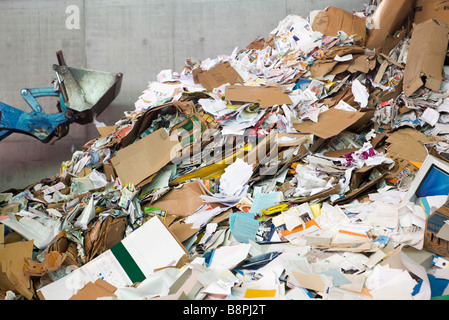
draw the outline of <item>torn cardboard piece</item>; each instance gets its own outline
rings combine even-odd
[[[164,166],[169,163],[179,149],[179,142],[175,137],[169,136],[168,132],[162,128],[118,151],[116,156],[111,158],[111,162],[122,184],[133,183],[136,187],[148,177],[158,172]]]
[[[312,77],[315,78],[321,78],[332,72],[337,65],[339,65],[339,62],[332,59],[327,59],[325,60],[318,60],[314,61],[310,67],[310,72]]]
[[[358,72],[367,73],[375,68],[376,65],[376,61],[375,56],[371,55],[363,54],[355,57],[349,66],[348,65],[347,71],[354,73]]]
[[[116,295],[113,293],[118,289],[100,278],[93,282],[89,282],[80,290],[68,300],[97,300],[98,298],[111,297],[116,298]]]
[[[403,90],[406,96],[410,96],[424,85],[427,88],[433,91],[439,91],[443,80],[443,70],[448,44],[449,26],[437,20],[433,19],[424,22],[415,26],[413,30],[408,53],[406,66],[404,72],[404,77]]]
[[[343,31],[349,36],[356,35],[355,40],[360,39],[364,43],[367,37],[366,30],[366,18],[360,17],[340,8],[331,6],[319,12],[315,17],[312,24],[312,29],[328,36],[337,36],[339,31]]]
[[[417,130],[413,128],[403,128],[389,134],[386,141],[389,145],[387,148],[388,154],[392,155],[399,158],[411,161],[424,162],[424,161],[428,154],[427,149],[425,146],[427,144],[436,142],[438,140],[432,136],[428,136]]]
[[[234,85],[230,85],[225,87],[225,100],[230,101],[252,103],[259,103],[260,107],[265,108],[277,105],[289,104],[293,103],[289,96],[278,86],[254,86]]]
[[[206,88],[207,91],[211,92],[215,88],[228,83],[232,85],[243,80],[242,79],[237,71],[231,66],[229,62],[224,62],[210,69],[205,71],[201,70],[197,75],[197,79],[202,86]]]
[[[39,277],[49,272],[55,271],[59,269],[63,263],[66,257],[66,254],[62,254],[56,251],[52,251],[44,254],[44,259],[42,262],[38,262],[32,259],[26,259],[24,265],[23,269],[26,276],[35,276]]]
[[[83,234],[84,238],[84,244],[85,258],[87,262],[93,259],[97,256],[111,248],[118,243],[124,238],[127,224],[127,217],[116,217],[109,215],[103,220],[98,219],[92,226],[92,227]]]
[[[266,41],[263,37],[259,37],[255,39],[251,42],[251,43],[247,45],[246,49],[251,50],[251,49],[260,50],[264,49],[267,45],[268,45]]]
[[[326,139],[337,135],[344,130],[353,125],[363,118],[364,114],[363,112],[358,112],[346,111],[332,108],[320,114],[317,123],[308,120],[301,123],[294,123],[294,128],[298,131],[304,133],[311,133],[321,138]]]
[[[441,239],[446,240],[444,241],[449,241],[449,220],[446,220],[445,222],[438,232],[436,236]]]

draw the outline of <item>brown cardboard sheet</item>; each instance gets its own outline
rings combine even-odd
[[[175,188],[171,190],[166,194],[148,206],[160,208],[159,209],[165,211],[169,214],[173,214],[179,216],[189,216],[194,212],[204,203],[200,195],[205,195],[206,193],[201,185],[201,182],[197,180],[183,184],[180,188]]]
[[[424,162],[424,161],[428,154],[425,144],[437,142],[437,140],[435,137],[427,136],[421,132],[413,128],[403,128],[389,134],[386,141],[389,145],[387,148],[388,154],[393,155],[399,158],[411,161]]]
[[[319,31],[325,35],[332,36],[336,36],[339,31],[344,31],[348,36],[357,35],[355,38],[360,38],[364,43],[366,40],[366,19],[355,15],[345,10],[335,7],[331,6],[323,10],[318,13],[315,17],[311,28],[315,31]]]
[[[408,53],[406,66],[404,72],[404,77],[403,90],[407,97],[416,92],[420,87],[424,86],[434,91],[439,91],[443,78],[443,70],[448,44],[449,27],[442,22],[432,19],[419,24],[415,26],[412,32],[412,36]]]
[[[202,86],[206,88],[209,92],[216,88],[226,83],[233,84],[243,80],[238,73],[231,65],[229,62],[224,62],[210,69],[205,71],[201,71],[201,72],[197,74],[198,81],[200,82]]]
[[[341,110],[333,108],[332,108],[320,114],[316,123],[312,121],[307,120],[301,123],[294,123],[294,128],[298,131],[302,133],[310,133],[314,134],[319,137],[325,139],[332,137],[338,134],[347,128],[354,124],[359,120],[363,118],[364,114],[363,112],[354,112]]]
[[[111,158],[111,162],[122,184],[132,183],[137,186],[148,177],[154,174],[171,161],[175,154],[179,143],[176,139],[170,137],[165,129],[162,128],[157,130],[149,135],[118,151],[116,156]]]
[[[376,49],[377,52],[381,52],[380,48],[383,46],[387,37],[392,35],[399,30],[413,10],[413,5],[415,0],[383,0],[379,5],[373,15],[372,20],[369,21],[368,32],[368,38],[365,46],[371,50]]]
[[[24,296],[27,299],[33,299],[33,287],[31,277],[24,274],[24,264],[26,259],[31,259],[33,251],[33,241],[20,241],[11,243],[4,245],[4,226],[0,225],[1,242],[0,245],[0,287],[17,292]]]
[[[103,297],[117,297],[114,293],[116,291],[116,287],[103,280],[99,278],[94,282],[89,282],[80,290],[68,300],[96,300]]]
[[[449,24],[449,0],[417,0],[414,9],[414,18],[413,23],[418,24],[426,21],[430,19],[437,19],[446,23]]]
[[[258,103],[263,108],[271,107],[276,105],[291,104],[293,103],[289,96],[278,86],[254,86],[234,85],[230,85],[225,87],[225,96],[226,100],[231,101],[241,102],[248,103]]]

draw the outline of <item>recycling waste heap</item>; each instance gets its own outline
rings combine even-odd
[[[127,111],[113,126],[98,126],[99,136],[74,152],[55,175],[20,190],[12,189],[1,192],[0,297],[7,300],[62,300],[93,299],[140,300],[174,299],[203,300],[219,299],[334,300],[444,299],[448,298],[449,222],[449,62],[448,53],[449,15],[432,1],[384,0],[353,13],[334,7],[313,11],[308,17],[287,15],[272,32],[229,54],[203,60],[188,58],[182,71],[162,70],[137,99],[134,111]]]

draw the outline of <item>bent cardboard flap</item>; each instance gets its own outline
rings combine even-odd
[[[111,162],[122,184],[132,183],[137,186],[148,177],[158,171],[167,164],[174,158],[178,149],[179,143],[174,137],[169,136],[168,132],[162,128],[118,151],[116,156],[111,158]]]
[[[404,73],[404,93],[409,96],[419,89],[422,85],[434,91],[439,91],[443,78],[443,69],[448,43],[449,28],[445,23],[432,19],[415,26],[413,31],[408,54],[406,66]]]

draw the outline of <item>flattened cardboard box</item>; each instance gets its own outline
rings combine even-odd
[[[434,91],[439,91],[443,78],[443,70],[448,44],[449,26],[441,22],[433,19],[414,26],[408,52],[406,67],[404,71],[404,78],[403,89],[406,96],[410,96],[422,86],[424,86]]]
[[[62,278],[39,289],[37,293],[40,300],[68,300],[82,289],[90,282],[94,282],[100,278],[116,288],[127,286],[140,282],[144,280],[158,269],[176,264],[183,256],[188,254],[185,249],[179,241],[158,217],[153,217],[136,230],[130,234],[119,243],[110,249],[84,265]]]
[[[164,128],[162,128],[118,151],[115,157],[111,158],[111,162],[122,184],[132,183],[136,186],[150,176],[156,173],[176,156],[176,153],[180,146],[178,140],[168,134]]]
[[[424,237],[424,243],[423,248],[438,255],[442,256],[449,257],[449,235],[448,224],[444,221],[449,220],[449,201],[447,203],[430,215],[426,220],[426,225]]]

